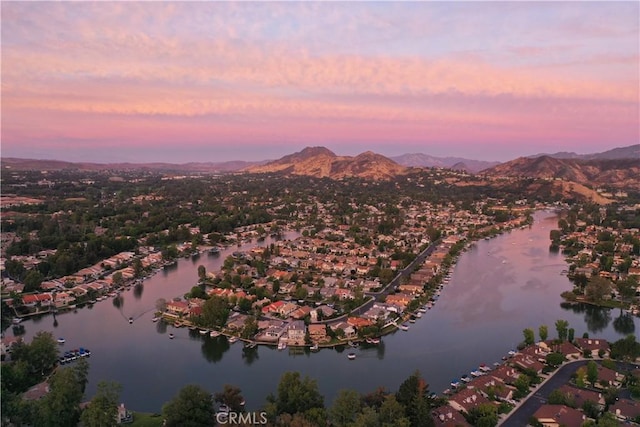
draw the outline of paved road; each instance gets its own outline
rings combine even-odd
[[[530,395],[502,422],[497,425],[504,427],[518,427],[527,426],[531,417],[540,407],[546,403],[550,393],[554,390],[569,382],[571,375],[575,372],[582,366],[586,365],[591,359],[583,359],[565,364],[543,383],[534,393]],[[617,362],[619,370],[631,369],[637,365],[629,363]],[[600,363],[599,359],[594,361]]]
[[[361,315],[370,309],[379,297],[383,295],[387,295],[393,291],[395,287],[401,284],[403,279],[409,278],[414,271],[416,266],[422,265],[426,259],[430,255],[435,251],[442,239],[439,239],[432,243],[424,250],[419,254],[416,257],[411,263],[397,274],[391,282],[380,291],[368,293],[365,295],[374,297],[372,300],[351,311],[351,315],[357,316]]]

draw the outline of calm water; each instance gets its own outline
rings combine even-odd
[[[488,241],[479,241],[461,257],[438,303],[406,332],[399,331],[384,338],[379,347],[356,349],[357,357],[353,362],[346,358],[347,351],[323,350],[318,353],[292,353],[262,346],[249,353],[244,352],[240,343],[229,345],[225,338],[210,339],[183,328],[179,329],[151,322],[156,299],[180,296],[189,290],[197,280],[197,268],[201,263],[210,271],[217,271],[227,254],[239,248],[231,247],[215,257],[204,254],[197,259],[182,259],[175,268],[161,272],[145,282],[142,290],[125,292],[122,307],[115,307],[112,300],[101,301],[92,308],[53,317],[49,316],[24,322],[27,340],[39,330],[53,331],[54,336],[66,337],[65,349],[85,347],[92,349],[90,374],[87,395],[92,396],[100,380],[112,380],[123,384],[121,401],[134,410],[156,412],[186,384],[198,384],[213,392],[220,391],[227,382],[242,388],[249,410],[261,407],[268,393],[275,392],[283,372],[295,370],[316,379],[327,404],[331,404],[338,390],[346,387],[368,393],[380,385],[394,391],[404,379],[418,368],[429,384],[431,391],[442,392],[452,380],[484,363],[489,364],[499,360],[522,340],[524,328],[548,324],[551,338],[555,335],[554,320],[566,319],[579,337],[585,332],[613,341],[640,328],[639,318],[619,318],[619,310],[585,309],[563,309],[559,293],[572,288],[568,279],[559,273],[566,267],[561,255],[548,252],[548,231],[556,226],[556,218],[552,213],[537,212],[532,228],[512,232]],[[169,331],[177,335],[173,341],[168,338]],[[137,320],[132,324],[127,323],[129,316]]]

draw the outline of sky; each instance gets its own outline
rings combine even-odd
[[[104,162],[207,162],[274,159],[309,146],[324,146],[343,156],[371,150],[388,156],[413,153],[503,161],[525,155],[563,151],[593,153],[640,142],[640,2],[158,2],[1,2],[1,155],[7,157]]]

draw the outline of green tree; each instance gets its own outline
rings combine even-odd
[[[548,329],[547,325],[540,325],[539,328],[539,336],[541,341],[546,341],[548,337]]]
[[[489,403],[485,403],[477,406],[469,410],[469,412],[467,415],[467,419],[469,422],[471,424],[478,427],[493,427],[497,425],[498,419],[497,407],[494,405]]]
[[[37,408],[35,415],[35,425],[46,427],[65,427],[77,425],[80,415],[80,410],[79,406],[83,396],[87,378],[87,363],[79,364],[72,368],[58,369],[50,379],[50,391],[41,401]]]
[[[278,415],[285,413],[292,414],[300,413],[303,414],[314,409],[320,409],[324,410],[324,398],[319,392],[315,381],[308,377],[301,378],[300,372],[285,372],[282,376],[278,385],[276,397],[270,396],[269,400],[274,402],[276,406],[276,410]]]
[[[605,278],[595,275],[589,279],[589,282],[586,287],[585,290],[586,297],[590,300],[594,302],[599,302],[603,300],[605,296],[609,295],[611,291],[612,285],[611,281]]]
[[[547,364],[553,367],[556,367],[560,365],[565,361],[565,356],[561,353],[554,352],[547,354],[545,358]]]
[[[586,378],[589,383],[593,386],[594,386],[598,379],[598,367],[595,361],[589,361],[587,365]]]
[[[611,345],[611,357],[615,359],[628,360],[632,361],[639,357],[640,357],[640,343],[636,342],[636,338],[632,333],[624,338],[619,340],[615,342]]]
[[[89,427],[105,427],[116,426],[118,423],[116,419],[118,412],[118,406],[120,393],[122,388],[120,384],[113,382],[101,381],[98,385],[96,394],[81,415],[81,420],[83,425]]]
[[[200,281],[205,281],[206,277],[206,267],[203,265],[199,265],[197,270],[198,272],[198,276]]]
[[[24,286],[25,284],[24,292],[34,292],[39,290],[40,286],[44,279],[44,277],[40,271],[36,270],[29,270],[24,279]]]
[[[164,404],[162,410],[163,416],[165,420],[165,426],[170,427],[200,427],[213,425],[215,420],[215,413],[212,394],[197,385],[187,385],[181,389],[177,395],[170,401]]]
[[[388,427],[410,426],[410,420],[405,415],[405,409],[396,399],[395,395],[391,394],[386,396],[379,410],[379,421],[381,426]]]
[[[428,385],[422,378],[418,370],[401,384],[396,395],[396,399],[400,404],[404,406],[406,417],[409,419],[412,426],[420,427],[434,425],[430,415],[431,408],[428,393]]]
[[[227,321],[229,314],[229,308],[226,299],[217,296],[213,296],[205,302],[202,308],[202,322],[203,326],[211,328],[218,328],[223,326]]]
[[[124,279],[121,271],[117,271],[112,275],[112,279],[114,286],[118,287],[122,285],[124,281]]]
[[[347,426],[353,423],[361,410],[361,399],[359,393],[353,390],[348,389],[344,389],[339,391],[329,412],[329,417],[334,426]]]
[[[575,332],[574,328],[569,328],[568,331],[567,335],[567,339],[569,342],[573,342],[574,340]]]
[[[557,320],[555,323],[555,327],[557,332],[558,340],[563,341],[567,340],[568,329],[568,325],[569,325],[568,321],[564,320]]]
[[[524,340],[524,344],[528,346],[534,344],[535,340],[535,335],[534,330],[530,328],[527,328],[523,330]]]
[[[134,275],[136,279],[141,277],[143,272],[143,268],[141,260],[139,258],[135,258],[133,262]]]

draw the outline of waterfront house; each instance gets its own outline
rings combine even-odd
[[[440,427],[471,427],[462,414],[455,410],[454,408],[447,404],[448,405],[441,406],[437,408],[432,411],[432,418],[435,426]]]
[[[490,376],[494,377],[506,384],[512,384],[519,378],[520,374],[516,369],[510,366],[506,365],[501,365],[492,371],[491,370]]]
[[[249,316],[247,315],[236,312],[232,312],[227,321],[226,326],[227,328],[235,330],[240,330],[244,328],[245,323]]]
[[[288,330],[288,343],[291,345],[304,345],[305,343],[306,327],[303,321],[299,320],[295,320],[290,322]]]
[[[617,419],[623,422],[628,422],[636,420],[640,417],[640,402],[625,398],[621,398],[609,407],[609,412],[613,413]]]
[[[569,427],[581,427],[586,420],[586,416],[577,410],[563,405],[543,405],[534,413],[533,417],[544,427],[558,427],[562,426]]]
[[[324,324],[312,324],[308,326],[309,335],[312,341],[318,343],[327,342],[331,339],[327,336],[326,325]]]
[[[527,370],[531,370],[537,374],[541,373],[545,365],[539,361],[529,356],[522,354],[517,354],[509,361],[512,365],[525,371]]]
[[[581,357],[582,353],[579,348],[572,344],[566,341],[559,343],[555,343],[553,340],[549,340],[538,344],[545,349],[544,345],[551,351],[563,354],[567,359],[576,359]]]
[[[505,401],[512,399],[514,393],[516,388],[508,385],[495,377],[491,376],[481,376],[474,379],[467,384],[467,388],[472,388],[481,391],[484,396],[488,398],[492,395],[498,400]]]
[[[61,307],[66,306],[75,302],[76,299],[72,292],[60,292],[55,294],[54,295],[54,303],[56,307]]]
[[[171,301],[167,302],[166,307],[167,312],[171,314],[177,315],[181,315],[186,314],[189,312],[189,304],[186,302],[181,300],[179,301]]]
[[[455,394],[449,398],[449,405],[460,412],[469,413],[470,410],[484,404],[495,404],[489,400],[478,390],[470,388],[466,388]]]
[[[27,307],[34,307],[39,304],[44,307],[45,306],[49,306],[52,304],[53,298],[51,293],[43,293],[39,294],[35,294],[25,295],[22,298],[23,305]]]
[[[258,328],[263,331],[255,337],[257,339],[263,341],[276,341],[285,334],[288,328],[288,323],[281,320],[272,319],[267,321],[258,321]]]
[[[366,327],[371,326],[375,323],[369,319],[367,319],[359,317],[348,317],[347,322],[348,324],[352,326],[357,330]]]

